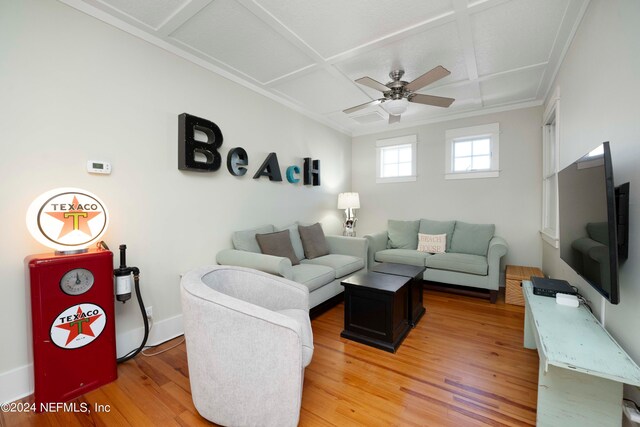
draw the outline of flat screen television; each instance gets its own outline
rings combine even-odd
[[[605,142],[559,172],[558,179],[560,257],[603,296],[613,304],[619,304],[619,293],[618,272],[619,262],[628,257],[629,182],[615,188],[609,142]]]

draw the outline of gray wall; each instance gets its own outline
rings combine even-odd
[[[438,220],[454,219],[474,223],[492,223],[496,225],[496,234],[505,238],[509,245],[509,251],[504,260],[508,264],[541,266],[541,245],[539,234],[541,219],[541,107],[536,107],[450,121],[383,133],[357,137],[353,138],[352,165],[352,190],[360,193],[361,207],[357,212],[358,219],[358,235],[385,230],[388,219],[413,219],[426,218]],[[496,178],[445,180],[445,130],[491,123],[500,123],[500,176]],[[418,134],[417,161],[417,178],[416,182],[376,184],[376,140],[409,134]]]
[[[104,240],[115,250],[121,242],[129,245],[128,264],[140,267],[142,292],[147,306],[152,305],[155,322],[151,339],[161,339],[164,325],[171,324],[168,333],[180,333],[179,275],[195,267],[213,263],[218,250],[231,246],[231,231],[270,223],[281,225],[297,220],[308,222],[322,220],[326,233],[341,233],[341,213],[336,209],[337,193],[350,189],[351,138],[326,127],[245,88],[54,0],[0,1],[0,121],[1,166],[0,233],[4,243],[0,249],[0,270],[3,274],[0,337],[11,349],[0,351],[0,403],[28,391],[30,329],[23,258],[32,253],[53,252],[37,243],[28,233],[24,218],[30,202],[43,191],[62,186],[82,187],[98,195],[107,205],[112,219]],[[249,173],[241,178],[231,176],[224,167],[212,175],[177,170],[178,116],[184,111],[216,122],[224,133],[223,157],[231,147],[243,146],[250,156]],[[250,178],[270,151],[277,152],[282,170],[293,163],[301,166],[303,156],[322,160],[322,186],[313,188]],[[116,305],[118,343],[131,336],[119,350],[121,354],[138,343],[130,333],[142,326],[136,304]],[[111,160],[114,172],[109,176],[87,174],[86,160]]]
[[[620,305],[612,305],[606,302],[567,266],[559,257],[559,251],[548,244],[543,244],[543,269],[551,277],[567,279],[591,300],[594,311],[603,318],[607,329],[636,362],[640,364],[640,309],[640,223],[640,170],[638,166],[640,159],[640,28],[640,2],[633,0],[592,0],[561,67],[555,84],[560,90],[560,114],[558,124],[560,131],[560,169],[568,165],[603,141],[610,141],[612,154],[615,184],[631,182],[630,207],[630,239],[629,258],[620,268]],[[640,401],[640,391],[629,386],[625,393]]]

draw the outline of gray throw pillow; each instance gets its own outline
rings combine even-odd
[[[265,234],[256,234],[255,237],[262,253],[264,254],[282,257],[288,257],[291,261],[292,265],[296,265],[300,264],[299,260],[295,253],[291,242],[289,230],[286,230],[277,232]]]
[[[470,254],[474,255],[487,256],[489,241],[494,237],[495,228],[495,224],[473,224],[457,221],[455,227],[451,244],[451,252]]]
[[[298,228],[298,224],[293,224],[286,226],[280,227],[276,227],[275,231],[289,230],[292,245],[295,253],[299,260],[305,259],[303,247]]]
[[[388,228],[389,244],[390,248],[407,249],[416,250],[418,245],[418,233],[420,222],[419,220],[411,221],[388,220]]]
[[[420,219],[419,233],[433,235],[446,234],[446,251],[450,250],[453,233],[456,222],[455,220],[449,221],[438,221],[426,219]]]
[[[310,226],[304,226],[300,225],[298,227],[305,255],[307,259],[311,259],[330,254],[329,247],[320,223],[316,223]]]

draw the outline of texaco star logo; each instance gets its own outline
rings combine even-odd
[[[50,336],[55,345],[64,349],[74,349],[86,346],[98,337],[102,332],[106,324],[106,315],[103,309],[95,304],[85,303],[77,305],[71,306],[58,315],[52,324],[50,330]]]
[[[97,204],[87,204],[83,205],[79,203],[76,195],[74,195],[72,203],[67,205],[67,211],[45,211],[45,213],[58,220],[64,224],[57,238],[58,240],[76,230],[90,237],[93,235],[89,227],[88,222],[95,217],[103,213],[101,211],[91,210],[85,210],[83,206],[87,206],[90,209],[97,209]],[[52,204],[53,206],[57,206],[57,204]]]
[[[94,195],[85,190],[70,188],[62,188],[45,193],[37,198],[30,206],[27,215],[27,225],[33,236],[40,242],[55,249],[63,251],[86,247],[99,240],[106,230],[108,223],[108,216],[104,204]]]

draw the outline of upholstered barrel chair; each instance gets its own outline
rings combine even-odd
[[[283,278],[247,268],[230,266],[209,266],[196,269],[184,275],[181,282],[181,293],[191,392],[195,407],[204,418],[224,426],[296,426],[299,420],[304,370],[311,360],[313,352],[313,341],[309,315],[308,289],[304,286]]]

